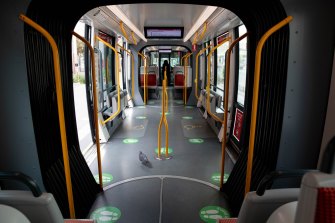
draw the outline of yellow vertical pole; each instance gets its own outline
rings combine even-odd
[[[93,109],[95,129],[96,142],[97,152],[98,169],[99,175],[99,180],[100,188],[103,189],[102,173],[101,156],[100,145],[99,126],[98,121],[99,123],[98,114],[98,101],[97,92],[96,87],[97,89],[96,82],[95,63],[95,59],[94,50],[90,43],[84,38],[75,32],[72,32],[72,34],[85,43],[88,48],[90,51],[92,75],[93,93]]]
[[[274,26],[265,33],[261,38],[257,46],[256,51],[254,81],[253,95],[252,104],[251,118],[250,131],[249,142],[248,159],[247,164],[246,179],[245,194],[246,194],[250,191],[251,183],[251,179],[253,163],[254,146],[256,126],[257,117],[258,99],[259,90],[260,70],[262,50],[266,40],[275,32],[293,20],[292,16],[289,16]]]
[[[222,124],[224,128],[223,133],[223,137],[221,145],[221,172],[220,183],[220,187],[222,190],[223,185],[225,166],[225,148],[227,137],[227,131],[228,111],[229,89],[230,73],[230,62],[231,54],[232,50],[237,43],[248,35],[248,33],[246,33],[232,42],[226,54],[227,55],[226,60],[226,72],[225,85],[224,90],[225,88],[224,95],[224,118]]]
[[[187,70],[188,62],[188,58],[194,53],[189,53],[185,55],[184,58],[185,62],[184,63],[184,89],[183,93],[184,95],[183,97],[184,101],[184,105],[186,105],[187,101],[187,88],[188,72],[188,68]]]
[[[146,66],[146,57],[142,54],[138,52],[138,56],[139,55],[142,57],[144,65],[144,78],[143,76],[144,80],[144,84],[143,88],[144,94],[144,99],[143,99],[145,106],[146,104],[147,93],[146,88],[146,79],[147,81],[146,76],[146,71],[147,73]]]
[[[162,93],[163,91],[162,98],[162,114],[159,125],[158,130],[158,159],[161,159],[161,130],[162,124],[164,121],[165,131],[165,158],[168,159],[170,158],[168,154],[168,124],[165,113],[166,111],[166,87],[167,83],[166,70],[164,72],[164,80],[162,81],[163,87]]]
[[[63,97],[62,92],[62,84],[61,79],[60,68],[59,53],[57,45],[53,37],[42,27],[26,16],[21,14],[19,18],[24,22],[35,29],[43,35],[49,42],[51,46],[53,55],[54,68],[55,82],[56,86],[57,104],[58,108],[59,122],[61,141],[63,157],[65,175],[67,194],[69,206],[70,216],[73,220],[75,217],[75,211],[73,197],[70,166],[68,154],[67,136],[66,131],[64,111]]]

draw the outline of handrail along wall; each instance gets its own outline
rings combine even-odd
[[[258,101],[259,89],[260,72],[261,60],[262,50],[265,43],[268,38],[275,32],[293,20],[293,16],[289,16],[268,30],[260,39],[256,49],[255,65],[254,78],[253,92],[252,105],[251,117],[250,130],[249,145],[248,156],[246,176],[245,195],[250,191],[251,183],[251,179],[253,163],[254,146],[257,116]]]
[[[138,52],[138,56],[139,55],[142,57],[144,65],[144,89],[143,87],[144,93],[144,101],[143,99],[145,106],[147,103],[147,57],[141,53]]]
[[[98,114],[98,102],[96,81],[95,64],[95,59],[94,50],[90,43],[83,37],[73,31],[72,34],[85,43],[89,50],[90,51],[92,75],[92,80],[93,87],[92,85],[93,91],[93,110],[95,129],[96,142],[97,152],[98,169],[99,175],[99,182],[101,189],[103,188],[102,173],[101,157],[100,142],[99,130],[99,126],[98,121],[99,123]]]
[[[62,86],[60,70],[60,66],[59,53],[57,45],[53,37],[42,27],[29,18],[22,14],[19,17],[22,21],[26,23],[30,26],[35,29],[39,32],[47,39],[51,46],[53,55],[54,69],[55,80],[57,100],[58,113],[59,117],[59,122],[61,141],[63,157],[65,177],[66,183],[67,194],[69,205],[70,216],[73,220],[75,217],[75,212],[73,196],[71,177],[70,166],[68,152],[67,138],[64,111],[64,107],[62,91]]]
[[[122,46],[118,44],[117,44],[121,49],[128,53],[128,55],[130,55],[131,56],[132,64],[131,72],[132,84],[131,99],[130,100],[134,98],[134,93],[135,89],[134,91],[135,86],[134,77],[134,57],[131,51],[126,49]]]
[[[249,33],[245,33],[245,34],[238,38],[233,41],[227,51],[226,56],[227,54],[226,61],[226,72],[225,83],[224,100],[224,116],[222,124],[223,126],[223,137],[221,145],[221,169],[220,188],[224,187],[223,186],[224,172],[225,150],[225,147],[227,139],[227,134],[228,112],[228,104],[229,92],[230,72],[230,65],[231,53],[236,44],[246,37]]]
[[[114,118],[119,114],[121,110],[120,99],[120,88],[119,81],[120,83],[119,76],[119,57],[118,52],[115,48],[105,41],[99,37],[97,36],[95,36],[96,39],[100,41],[108,47],[114,51],[117,63],[116,61],[115,65],[116,63],[116,76],[117,84],[116,89],[117,87],[118,101],[118,106],[117,111],[108,118],[106,120],[102,121],[102,124],[105,124]]]
[[[195,83],[196,87],[195,90],[195,96],[197,99],[198,101],[199,99],[199,97],[197,92],[198,90],[198,86],[199,68],[198,64],[199,60],[199,56],[205,52],[208,48],[214,46],[212,45],[208,45],[208,46],[200,50],[196,56],[196,67],[195,76],[196,74]]]
[[[222,123],[224,121],[217,116],[213,113],[212,113],[209,104],[210,106],[210,86],[211,68],[211,61],[210,59],[212,55],[215,50],[226,42],[230,40],[232,38],[228,37],[227,37],[219,44],[213,48],[211,50],[207,56],[208,65],[207,76],[207,83],[206,90],[207,94],[206,105],[206,109],[207,113],[209,113],[212,118],[213,116],[213,119]],[[226,112],[225,110],[224,112]]]

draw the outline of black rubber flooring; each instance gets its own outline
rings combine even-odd
[[[172,100],[171,89],[170,91],[167,117],[169,132],[169,151],[173,159],[165,160],[157,160],[157,130],[161,116],[161,100],[149,100],[148,105],[126,109],[127,116],[108,143],[102,145],[102,164],[103,174],[111,177],[103,183],[108,189],[98,197],[96,203],[92,206],[91,215],[95,210],[104,206],[111,206],[117,208],[121,211],[121,217],[111,209],[101,210],[115,216],[115,218],[107,216],[103,217],[106,221],[97,221],[101,222],[198,222],[215,222],[214,219],[216,211],[209,211],[213,218],[206,221],[202,220],[199,215],[201,208],[208,206],[216,206],[230,210],[224,198],[224,194],[210,186],[194,181],[199,180],[218,187],[217,175],[220,171],[221,153],[221,144],[218,140],[216,135],[203,118],[197,107],[189,106],[184,106],[182,100]],[[145,152],[151,165],[143,165],[138,158],[139,151]],[[234,166],[226,153],[225,171],[228,175]],[[97,161],[93,160],[90,167],[94,175],[98,175]],[[165,132],[163,124],[162,129],[162,147],[165,147]],[[160,211],[160,197],[163,194],[163,209]],[[139,180],[132,181],[118,185],[117,184],[134,178]],[[185,177],[191,180],[185,180],[172,177]],[[144,176],[148,177],[155,176],[155,178],[139,179]],[[157,176],[164,176],[163,180]],[[162,149],[162,154],[166,152]],[[163,184],[163,193],[161,191]]]

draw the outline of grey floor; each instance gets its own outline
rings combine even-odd
[[[135,222],[139,223],[160,222],[215,222],[214,218],[207,220],[201,219],[200,214],[201,209],[207,206],[215,206],[230,210],[223,193],[218,191],[218,182],[213,180],[213,174],[220,173],[221,144],[211,128],[196,107],[184,106],[182,100],[173,100],[173,90],[169,89],[169,107],[167,117],[169,133],[169,143],[172,159],[166,160],[160,160],[154,159],[157,155],[155,151],[157,147],[157,131],[161,115],[161,100],[150,99],[147,105],[126,109],[127,116],[107,144],[102,145],[102,173],[113,175],[104,182],[105,191],[99,195],[88,217],[93,216],[97,209],[108,206],[114,207],[120,210],[121,215],[114,218],[104,216],[97,222]],[[143,165],[138,158],[139,151],[144,152],[149,159],[151,165]],[[226,157],[225,171],[228,175],[233,165],[227,154]],[[96,159],[89,165],[94,175],[98,175],[97,163]],[[163,124],[162,131],[162,147],[165,147],[165,132]],[[137,143],[124,143],[127,138],[129,142]]]

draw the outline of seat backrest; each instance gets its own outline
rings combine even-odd
[[[326,223],[335,222],[335,174],[331,174],[319,172],[312,172],[304,175],[301,185],[301,191],[299,197],[295,219],[296,223],[300,222],[309,223],[317,223],[321,222]]]
[[[59,208],[52,194],[48,193],[43,193],[38,197],[34,197],[32,193],[29,191],[4,190],[3,190],[0,193],[0,204],[8,205],[15,208],[24,214],[32,223],[36,222],[37,223],[41,222],[56,223],[63,223],[64,221],[63,217]]]
[[[299,189],[295,188],[290,188],[288,189],[277,189],[267,190],[263,196],[257,195],[255,191],[248,193],[244,199],[242,206],[239,213],[237,221],[238,223],[261,222],[266,222],[266,221],[275,209],[283,204],[297,200],[299,195]]]
[[[15,222],[24,223],[28,223],[30,222],[26,216],[23,213],[16,209],[10,206],[0,204],[0,211],[1,221],[4,222]]]
[[[43,222],[54,223],[63,223],[64,221],[62,214],[52,194],[50,193],[42,193],[39,187],[33,179],[26,175],[22,173],[18,172],[12,172],[0,171],[0,180],[12,180],[19,181],[29,187],[30,191],[6,190],[0,190],[0,204],[10,206],[16,209],[24,214],[28,218],[30,222],[35,223]],[[1,223],[3,219],[2,220],[0,216]]]

